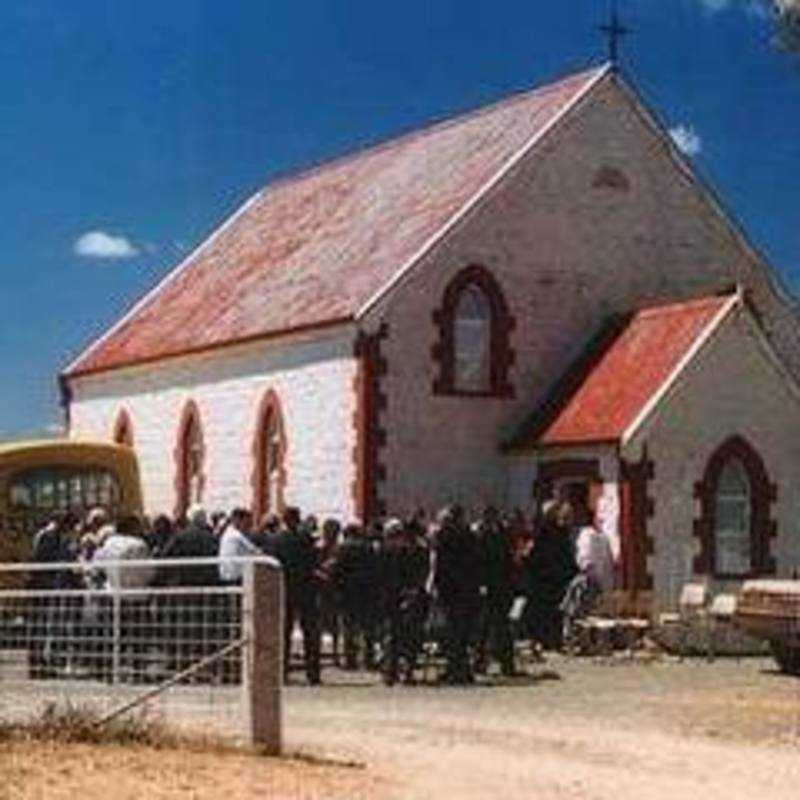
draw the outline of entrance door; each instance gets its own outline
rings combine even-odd
[[[544,500],[552,498],[562,499],[590,507],[596,498],[595,494],[600,488],[600,476],[599,461],[595,459],[560,459],[551,461],[544,461],[539,464],[533,491],[538,508]]]

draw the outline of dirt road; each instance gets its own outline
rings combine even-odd
[[[800,680],[777,674],[768,660],[608,663],[554,658],[530,678],[461,689],[430,687],[384,689],[371,675],[327,672],[324,687],[288,687],[285,698],[287,750],[333,759],[322,764],[214,752],[156,751],[128,748],[18,744],[0,747],[0,800],[102,800],[147,797],[156,800],[234,800],[337,800],[392,798],[399,800],[558,800],[672,800],[677,797],[693,800],[796,800],[800,795]],[[363,763],[361,770],[341,765],[349,760]]]
[[[397,779],[398,795],[406,800],[447,797],[467,800],[497,797],[507,800],[546,798],[663,800],[677,796],[707,800],[763,797],[772,800],[795,800],[800,794],[800,681],[776,674],[770,661],[757,660],[610,665],[557,659],[538,672],[538,680],[522,680],[502,685],[469,689],[330,687],[289,689],[287,699],[287,729],[290,746],[363,761]]]

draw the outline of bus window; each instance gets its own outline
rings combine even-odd
[[[83,469],[67,467],[53,467],[42,469],[35,469],[13,474],[9,480],[8,505],[10,511],[24,511],[28,512],[47,511],[58,509],[70,509],[80,513],[100,504],[114,510],[119,503],[120,493],[118,482],[110,471],[101,469]]]
[[[0,560],[18,560],[30,554],[31,537],[56,510],[70,510],[81,516],[94,506],[103,506],[114,516],[142,513],[142,499],[135,453],[131,448],[107,443],[53,440],[0,445]]]
[[[18,483],[11,486],[9,494],[9,508],[12,510],[24,510],[34,505],[33,498],[30,487],[25,484]]]

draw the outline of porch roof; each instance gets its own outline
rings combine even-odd
[[[742,297],[738,293],[713,296],[642,309],[610,322],[607,328],[591,342],[580,359],[567,373],[550,398],[540,407],[517,437],[506,449],[512,452],[543,447],[623,443],[627,441],[689,363],[703,344]]]

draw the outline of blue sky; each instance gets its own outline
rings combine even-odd
[[[57,372],[269,176],[480,104],[604,58],[603,42],[594,27],[605,17],[607,0],[473,3],[462,0],[409,0],[391,5],[372,1],[152,0],[4,0],[0,10],[0,151],[4,179],[0,188],[0,385],[0,435],[44,428],[60,419],[55,380]],[[619,0],[622,16],[637,32],[624,43],[623,63],[649,102],[680,135],[698,165],[789,284],[800,290],[800,62],[770,48],[770,25],[754,0]]]

